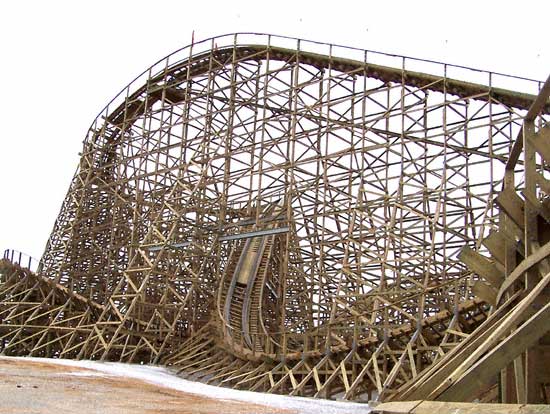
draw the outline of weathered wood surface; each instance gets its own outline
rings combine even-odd
[[[416,380],[430,385],[424,373],[446,360],[457,370],[453,350],[466,348],[479,357],[475,344],[487,352],[499,341],[490,335],[508,320],[500,307],[489,312],[492,305],[514,308],[546,272],[546,260],[532,260],[544,244],[545,166],[536,160],[546,156],[539,128],[547,122],[547,84],[528,82],[538,96],[499,89],[489,72],[479,85],[447,76],[452,66],[441,64],[431,73],[420,73],[408,58],[400,58],[395,68],[379,63],[377,54],[332,46],[295,40],[295,49],[280,45],[277,36],[260,37],[266,42],[238,42],[239,35],[192,45],[158,64],[117,96],[93,123],[83,145],[81,158],[36,274],[10,275],[10,282],[0,286],[0,348],[9,353],[175,365],[181,374],[229,387],[325,398],[390,399]],[[514,377],[527,400],[534,388],[531,376],[535,354],[523,354],[514,361]],[[269,247],[250,255],[249,272],[238,272],[243,246],[254,237],[269,239]],[[529,124],[523,124],[519,108],[528,109]],[[528,271],[513,271],[523,257]],[[524,189],[513,182],[524,173]],[[523,314],[512,320],[519,323],[531,316]],[[500,176],[503,163],[507,163],[505,177]]]
[[[539,405],[533,404],[529,405],[521,404],[499,404],[477,403],[446,402],[428,401],[404,401],[402,402],[393,402],[383,403],[374,407],[373,413],[382,414],[484,414],[550,414],[550,405]]]

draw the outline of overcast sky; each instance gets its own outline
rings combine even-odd
[[[550,54],[548,24],[550,5],[548,1],[350,1],[196,1],[35,1],[0,1],[0,77],[2,84],[0,107],[0,249],[13,248],[40,257],[77,164],[82,141],[91,122],[107,102],[135,76],[163,56],[190,43],[193,30],[196,41],[224,33],[250,31],[285,35],[429,59],[544,80],[550,72]]]

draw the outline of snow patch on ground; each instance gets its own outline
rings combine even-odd
[[[83,371],[85,372],[79,371],[75,371],[77,372],[69,372],[61,374],[59,375],[65,375],[83,377],[111,377],[115,375],[110,375],[103,372],[89,371]]]
[[[232,400],[260,404],[277,408],[295,410],[302,414],[363,414],[368,413],[372,410],[367,404],[298,397],[293,397],[247,391],[243,391],[209,385],[184,379],[175,375],[165,368],[156,366],[79,360],[81,361],[28,357],[0,357],[2,358],[19,359],[44,363],[53,363],[66,366],[84,368],[95,370],[98,374],[79,372],[68,373],[69,375],[90,376],[102,375],[107,376],[119,376],[137,379],[153,384],[185,392],[222,400]]]

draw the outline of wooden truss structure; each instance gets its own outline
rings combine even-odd
[[[549,181],[548,84],[402,57],[266,35],[223,36],[186,47],[152,66],[119,94],[94,121],[83,144],[82,156],[36,273],[5,260],[0,271],[0,349],[6,354],[169,364],[182,375],[223,386],[296,395],[346,399],[473,398],[499,380],[502,402],[534,402],[548,398],[546,377],[533,374],[537,364],[547,363],[548,328],[541,322],[548,313],[548,257]]]

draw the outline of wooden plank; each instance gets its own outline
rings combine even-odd
[[[487,303],[491,305],[495,305],[498,292],[496,289],[482,281],[476,281],[472,287],[472,291],[476,297],[478,297],[483,300]]]
[[[549,414],[550,410],[548,406],[533,404],[528,405],[518,404],[473,403],[465,402],[451,402],[429,401],[415,400],[417,401],[389,402],[380,404],[374,407],[372,412],[378,414],[480,414]]]
[[[350,387],[348,379],[348,376],[346,368],[344,363],[341,363],[340,367],[341,367],[342,376],[343,382],[345,389],[346,392],[348,392]]]
[[[334,367],[328,379],[326,379],[324,383],[314,396],[315,398],[320,397],[324,394],[328,398],[328,390],[334,380],[339,376],[341,372],[345,372],[345,364],[349,362],[352,358],[356,350],[351,350],[343,360],[338,364],[343,367],[344,371],[340,371],[339,366]],[[349,390],[349,385],[345,388]],[[329,361],[330,363],[330,358]],[[346,380],[347,382],[347,377]]]
[[[383,403],[378,405],[374,408],[373,413],[387,414],[407,414],[412,413],[415,408],[423,402],[421,401],[409,401],[389,402]]]
[[[535,175],[536,184],[547,194],[550,194],[550,180],[546,179],[539,171]],[[548,206],[549,202],[548,198],[543,201],[545,208],[546,213],[549,209]]]
[[[268,371],[268,376],[271,387],[273,387],[275,384],[275,382],[271,371]]]
[[[491,254],[491,256],[501,264],[503,265],[505,264],[506,248],[506,237],[501,232],[497,231],[491,231],[488,237],[482,240],[482,244],[488,249]]]
[[[464,246],[461,251],[458,257],[471,271],[477,274],[497,290],[499,288],[504,280],[504,273],[496,267],[489,259],[474,251],[468,246]]]
[[[517,194],[513,189],[504,189],[495,199],[495,201],[499,206],[511,219],[520,229],[524,229],[524,202]]]
[[[478,361],[443,393],[437,399],[441,401],[466,401],[474,395],[476,391],[489,384],[493,381],[498,372],[519,356],[527,349],[533,345],[544,335],[550,330],[550,325],[548,321],[550,318],[550,303],[548,303],[524,323],[504,340],[498,344],[487,354]]]
[[[436,399],[457,381],[487,352],[493,349],[504,335],[506,335],[509,331],[523,320],[526,313],[540,293],[547,287],[550,282],[550,273],[548,273],[498,324],[484,341],[470,353],[466,355],[464,361],[445,379],[437,386],[433,388],[427,399]]]
[[[440,383],[461,364],[465,357],[476,350],[491,333],[494,328],[512,307],[520,293],[516,293],[501,306],[494,311],[483,323],[477,330],[476,335],[471,335],[448,353],[434,365],[420,373],[418,377],[414,382],[405,384],[400,390],[398,397],[403,400],[423,399]]]
[[[536,347],[537,356],[537,360],[540,364],[537,370],[537,378],[539,383],[546,383],[546,384],[550,383],[550,345],[540,345]]]
[[[537,196],[529,192],[522,191],[522,195],[525,199],[530,207],[534,210],[547,221],[550,221],[550,212],[547,206],[542,204],[536,197]],[[537,173],[537,176],[541,175]]]
[[[317,367],[314,367],[313,370],[313,374],[317,390],[317,393],[321,388],[321,384],[317,369]]]
[[[550,94],[550,76],[549,76],[542,87],[534,101],[531,105],[525,117],[525,121],[534,121],[537,115],[548,105],[548,101]]]
[[[540,129],[538,133],[531,137],[527,137],[529,142],[534,148],[542,157],[546,163],[550,163],[550,127],[545,127]]]
[[[373,360],[373,365],[376,382],[376,386],[379,394],[380,393],[381,393],[383,389],[379,370],[378,365],[378,363],[376,359]]]
[[[500,289],[497,296],[497,303],[500,301],[506,291],[528,270],[533,266],[537,264],[542,260],[549,256],[550,256],[550,242],[549,242],[539,248],[537,251],[521,262],[505,280]]]
[[[291,391],[290,395],[297,395],[305,386],[309,380],[313,377],[315,381],[318,391],[321,386],[317,371],[317,367],[320,367],[325,364],[329,357],[328,355],[325,355],[317,364],[314,368],[309,370],[309,372],[305,375],[301,381],[293,391]],[[308,367],[306,363],[306,367]]]
[[[550,75],[545,82],[539,93],[531,105],[525,118],[526,121],[533,121],[536,117],[543,109],[547,104],[550,93]],[[513,170],[521,154],[523,147],[523,126],[520,130],[511,150],[509,158],[506,164],[505,169],[509,171]]]
[[[373,354],[366,364],[365,364],[344,395],[344,399],[350,399],[357,388],[360,384],[363,379],[371,365],[375,362],[377,357],[383,349],[383,342],[374,352]]]
[[[520,404],[526,404],[525,374],[523,360],[522,356],[518,355],[513,362],[513,372],[515,387],[516,401]]]

